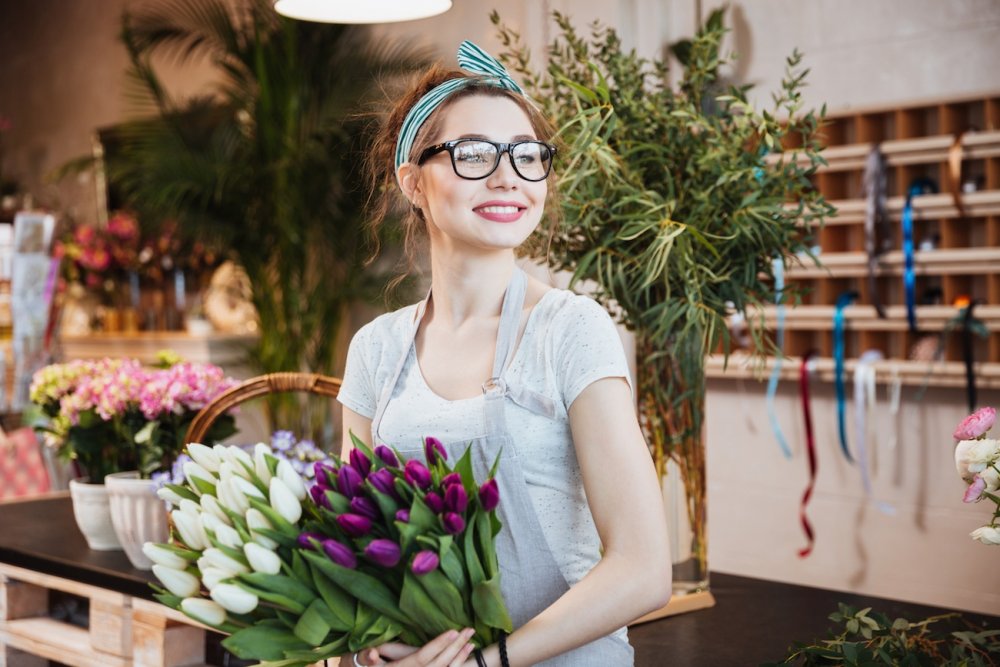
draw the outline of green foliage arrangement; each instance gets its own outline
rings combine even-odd
[[[911,622],[904,618],[891,619],[885,614],[866,608],[859,610],[840,602],[839,610],[829,616],[830,620],[842,626],[842,630],[831,632],[831,638],[814,644],[796,643],[781,662],[767,663],[764,667],[793,664],[807,666],[830,665],[843,665],[849,667],[875,667],[882,666],[905,667],[983,667],[996,664],[1000,654],[1000,629],[984,629],[974,625],[956,613],[933,616],[920,621]]]
[[[566,15],[554,14],[560,33],[549,47],[546,70],[536,73],[518,35],[492,16],[507,50],[502,59],[521,76],[529,93],[556,122],[564,145],[559,180],[562,220],[530,248],[532,256],[595,286],[597,298],[637,336],[639,413],[660,474],[665,474],[668,459],[676,463],[687,494],[689,520],[695,534],[692,550],[700,578],[705,572],[703,420],[705,355],[719,349],[728,356],[731,344],[726,318],[775,301],[773,260],[794,263],[812,247],[812,230],[833,210],[809,180],[823,160],[817,135],[823,112],[804,111],[800,92],[806,75],[797,52],[788,58],[786,75],[768,110],[758,110],[748,99],[749,85],[721,90],[723,11],[716,11],[692,39],[675,50],[684,70],[673,86],[667,60],[646,60],[624,49],[616,32],[595,22],[588,37],[578,34]],[[759,319],[752,332],[756,352],[770,351]],[[796,295],[789,289],[781,298],[792,303]]]
[[[175,219],[184,231],[222,248],[247,271],[262,332],[253,357],[262,372],[309,371],[333,375],[340,329],[348,302],[361,298],[376,298],[385,282],[364,269],[367,252],[362,213],[365,198],[360,167],[364,153],[362,111],[378,77],[404,73],[426,61],[426,54],[386,40],[373,42],[364,28],[290,20],[276,14],[269,0],[232,3],[221,0],[156,0],[128,10],[123,20],[122,38],[130,56],[132,89],[137,119],[122,128],[122,157],[108,168],[142,218]],[[198,56],[213,64],[214,81],[202,96],[172,99],[154,64],[170,59],[183,64]],[[286,394],[275,398],[294,402],[299,398]],[[301,424],[281,420],[283,426],[298,428]]]

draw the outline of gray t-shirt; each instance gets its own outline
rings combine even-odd
[[[587,503],[567,417],[569,406],[589,384],[606,377],[623,377],[632,385],[621,339],[608,313],[591,298],[552,288],[532,309],[520,342],[504,379],[510,387],[521,386],[550,399],[555,407],[555,418],[538,415],[509,400],[506,405],[507,427],[519,459],[536,513],[555,560],[570,586],[581,580],[600,559],[600,541]],[[382,316],[361,328],[351,342],[344,377],[338,400],[346,407],[367,418],[374,418],[378,400],[403,354],[408,356],[379,429],[380,440],[403,450],[417,449],[424,436],[433,436],[445,442],[469,440],[485,434],[482,396],[457,400],[445,400],[428,387],[417,363],[411,336],[416,304]]]

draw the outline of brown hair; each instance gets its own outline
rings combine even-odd
[[[429,91],[448,80],[459,78],[476,78],[461,70],[434,65],[401,95],[381,117],[365,161],[366,170],[370,179],[368,228],[374,248],[368,263],[373,262],[380,252],[379,239],[381,231],[391,213],[399,211],[408,273],[414,267],[418,242],[424,238],[426,229],[421,211],[408,203],[397,185],[395,169],[396,142],[407,113]],[[448,108],[458,100],[473,95],[500,97],[512,100],[523,110],[539,140],[551,142],[555,134],[553,125],[534,104],[521,94],[492,85],[484,80],[472,80],[469,84],[453,93],[439,105],[419,129],[407,160],[414,164],[421,153],[435,142]],[[555,189],[550,187],[545,215],[552,216],[559,209],[555,200]]]

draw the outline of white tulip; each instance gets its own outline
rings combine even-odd
[[[217,493],[219,501],[226,507],[236,513],[240,514],[244,514],[250,506],[244,494],[243,494],[233,486],[233,481],[239,478],[232,477],[220,483],[217,487]]]
[[[237,614],[245,614],[252,611],[257,607],[259,600],[256,595],[247,591],[236,584],[227,584],[223,583],[216,586],[211,592],[212,599],[225,609],[230,612]]]
[[[207,548],[202,557],[206,566],[215,567],[224,571],[229,572],[231,576],[251,572],[248,566],[230,557],[219,549],[215,548]]]
[[[254,471],[257,477],[267,485],[272,476],[267,459],[271,454],[271,450],[263,443],[257,443],[253,457],[254,463]]]
[[[163,584],[166,589],[175,596],[183,598],[195,595],[198,591],[200,587],[198,578],[188,572],[159,564],[153,564],[152,569],[153,573]]]
[[[181,610],[189,616],[209,626],[218,626],[223,624],[226,619],[226,613],[224,608],[217,603],[211,600],[200,598],[189,597],[181,601]]]
[[[189,443],[187,446],[187,451],[189,455],[196,463],[209,472],[214,473],[218,472],[221,460],[217,452],[213,449],[199,443]]]
[[[233,477],[230,481],[231,487],[247,497],[255,497],[262,500],[266,500],[264,493],[255,485],[251,482],[241,477]]]
[[[977,540],[986,545],[1000,545],[1000,529],[993,526],[985,526],[976,529],[969,534],[975,540]]]
[[[276,549],[278,545],[274,540],[257,532],[260,529],[272,530],[273,527],[266,517],[260,511],[255,508],[250,508],[246,513],[246,521],[252,537],[256,543],[270,550]]]
[[[243,550],[251,568],[256,572],[260,572],[268,574],[279,574],[281,567],[281,561],[277,554],[273,551],[253,542],[249,542],[244,545]]]
[[[241,467],[239,468],[229,461],[225,461],[220,465],[219,476],[221,480],[226,481],[234,477],[243,477],[245,478],[249,476]]]
[[[182,499],[179,505],[179,510],[198,519],[202,511],[199,503],[188,499]]]
[[[229,580],[233,575],[226,571],[207,565],[204,567],[200,567],[202,582],[209,591],[213,590],[217,585],[226,580]]]
[[[224,451],[224,460],[231,463],[238,475],[249,478],[249,472],[254,467],[252,458],[245,450],[237,446],[229,446]]]
[[[197,490],[197,486],[194,481],[195,476],[214,486],[218,481],[214,475],[197,463],[193,461],[184,462],[183,471],[185,476],[191,488]]]
[[[299,501],[303,501],[307,495],[307,490],[304,482],[301,476],[293,467],[289,461],[283,459],[279,461],[276,471],[277,475],[288,487]]]
[[[243,546],[243,541],[237,531],[233,528],[220,522],[217,528],[214,532],[216,541],[223,545],[231,548],[238,549]]]
[[[147,542],[143,544],[142,551],[149,559],[155,563],[163,566],[180,570],[188,567],[188,561],[167,548],[159,544],[151,542]]]
[[[183,498],[172,490],[166,487],[162,487],[156,491],[158,497],[174,506],[178,506]]]
[[[203,512],[214,516],[227,525],[232,525],[232,521],[223,509],[216,497],[208,494],[201,495],[200,504]]]
[[[278,476],[271,480],[269,489],[270,501],[271,507],[276,511],[288,522],[294,524],[301,518],[302,512],[301,504],[294,494],[284,482]]]
[[[199,518],[181,510],[174,510],[171,514],[174,525],[180,535],[182,541],[189,548],[200,552],[210,546],[210,543]]]

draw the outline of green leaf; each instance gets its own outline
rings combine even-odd
[[[324,642],[331,629],[327,619],[333,615],[321,599],[315,599],[300,617],[293,631],[295,636],[310,646],[318,646]]]
[[[472,602],[474,611],[477,617],[492,627],[501,629],[508,633],[512,631],[512,623],[501,593],[498,576],[475,585],[472,592]]]
[[[414,624],[429,635],[434,636],[451,629],[462,629],[459,625],[451,621],[441,613],[424,588],[417,580],[417,576],[408,571],[405,574],[399,603],[401,610],[411,618]]]
[[[199,502],[199,497],[196,493],[186,486],[173,484],[167,484],[163,485],[172,491],[182,498],[186,498],[195,502]]]
[[[467,591],[468,583],[463,566],[460,550],[456,544],[451,544],[443,554],[439,554],[440,560],[440,568],[459,591]]]
[[[335,584],[317,568],[313,568],[313,578],[317,591],[325,603],[332,616],[328,621],[332,629],[346,632],[352,630],[356,611],[356,599]]]
[[[470,581],[473,587],[486,580],[486,577],[484,569],[477,554],[475,543],[475,531],[468,526],[463,537],[463,551],[465,558],[465,563],[469,576]]]
[[[238,578],[248,590],[257,594],[260,598],[281,606],[295,613],[302,613],[311,602],[317,597],[309,588],[292,578],[282,575],[272,575],[264,573],[252,572],[240,574]]]
[[[377,579],[360,571],[348,569],[334,563],[327,558],[315,552],[304,552],[305,558],[335,583],[360,601],[365,603],[380,612],[403,623],[407,623],[407,618],[400,608],[396,601],[397,597],[387,586]]]
[[[444,616],[459,627],[469,627],[472,623],[459,590],[440,569],[436,569],[426,574],[414,577],[423,587],[429,597]]]
[[[309,646],[294,635],[291,631],[273,627],[252,626],[238,631],[222,641],[222,645],[233,654],[242,659],[269,660],[283,660],[285,651],[307,650]]]

